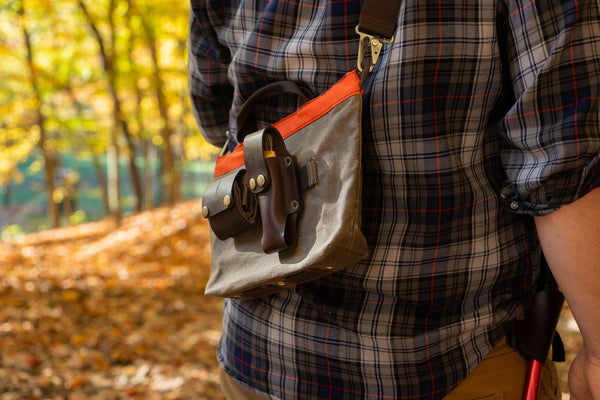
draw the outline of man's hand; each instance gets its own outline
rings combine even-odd
[[[600,399],[600,360],[590,360],[587,356],[585,349],[583,349],[574,360],[569,371],[569,385],[571,397],[571,400],[575,400]]]
[[[534,218],[544,254],[552,271],[568,302],[582,334],[584,347],[571,366],[569,376],[569,386],[573,400],[600,400],[600,195],[600,188],[596,188],[580,199],[546,216]]]

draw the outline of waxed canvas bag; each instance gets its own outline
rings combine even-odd
[[[211,226],[211,274],[205,290],[206,294],[224,297],[249,298],[267,295],[288,287],[324,276],[355,264],[367,255],[366,239],[361,232],[361,120],[362,90],[358,73],[354,71],[347,74],[322,95],[306,103],[294,113],[270,127],[247,136],[242,144],[229,154],[217,158],[215,169],[215,180],[206,190],[203,197],[203,214],[209,219]],[[271,211],[274,202],[283,206],[280,211]]]
[[[377,61],[384,43],[393,43],[401,0],[364,0],[356,32],[359,36],[357,71],[349,72],[322,95],[306,103],[295,112],[270,127],[243,136],[243,142],[231,153],[217,158],[215,170],[215,180],[205,191],[203,198],[203,214],[209,221],[211,228],[211,274],[205,290],[206,294],[224,297],[249,298],[264,296],[301,283],[319,278],[351,266],[366,257],[368,252],[366,240],[361,231],[361,203],[362,189],[361,148],[362,86]],[[248,100],[244,118],[251,114],[252,96],[261,97],[255,92]],[[291,83],[286,81],[273,85],[289,92]],[[291,92],[303,96],[302,90],[292,88]]]

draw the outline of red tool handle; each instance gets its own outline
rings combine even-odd
[[[535,359],[531,359],[529,363],[528,371],[527,375],[527,379],[525,383],[525,387],[523,400],[537,400],[538,396],[543,368],[543,364]]]

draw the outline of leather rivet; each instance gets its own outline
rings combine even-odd
[[[281,281],[277,283],[278,286],[282,286],[282,287],[286,285],[286,282],[282,281]]]
[[[290,202],[290,206],[293,211],[294,211],[298,210],[299,206],[299,205],[298,201],[294,200]]]
[[[229,195],[225,195],[223,199],[223,205],[224,203],[225,207],[229,207],[229,206],[231,203],[231,199]]]
[[[209,211],[207,206],[203,206],[202,209],[202,216],[205,218],[207,218],[209,214]]]
[[[286,156],[284,160],[285,166],[289,167],[290,166],[292,165],[292,160],[290,156]]]
[[[256,188],[256,180],[253,178],[252,177],[249,181],[249,187],[252,191],[253,190]]]
[[[326,270],[331,270],[335,267],[331,266],[327,266],[323,268]]]
[[[265,185],[266,181],[265,177],[263,175],[259,175],[256,180],[257,185],[261,187]]]

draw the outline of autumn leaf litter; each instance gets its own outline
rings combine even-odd
[[[221,300],[202,295],[209,272],[209,242],[207,225],[201,217],[200,202],[191,201],[126,217],[119,226],[109,219],[91,223],[32,234],[7,242],[0,242],[0,390],[2,400],[23,399],[224,399],[218,388],[218,366],[215,359],[215,349],[220,336]]]

